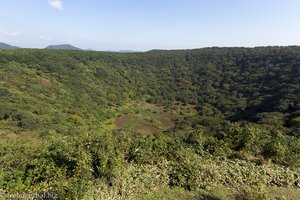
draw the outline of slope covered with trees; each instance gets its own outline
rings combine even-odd
[[[8,44],[0,42],[0,49],[15,49],[20,48],[16,46],[12,46]]]
[[[36,50],[30,49],[0,50],[0,105],[1,157],[0,185],[4,192],[41,191],[55,192],[62,198],[85,198],[102,194],[123,198],[127,198],[152,191],[167,188],[180,188],[191,191],[199,191],[208,187],[229,187],[260,186],[299,187],[300,145],[300,47],[286,47],[234,48],[210,48],[190,50],[165,51],[155,50],[143,53],[118,53],[59,50]]]

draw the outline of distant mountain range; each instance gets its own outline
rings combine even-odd
[[[82,49],[69,44],[61,44],[57,45],[50,45],[43,49],[63,50],[73,50],[90,51],[97,51],[95,50],[90,48],[88,49]],[[9,45],[10,44],[2,43],[0,41],[0,49],[17,49],[22,47],[13,46]],[[130,50],[126,50],[112,51],[108,50],[108,52],[112,52],[125,53],[131,53],[136,52],[138,51]]]
[[[117,52],[122,53],[132,53],[137,51],[131,50],[121,50]]]
[[[54,49],[61,50],[59,49],[64,50],[62,49],[67,50],[84,50],[77,47],[73,46],[69,44],[61,44],[59,45],[50,45],[45,48],[46,49]],[[13,46],[5,43],[1,43],[0,41],[0,49],[17,49],[22,47]]]
[[[58,49],[71,50],[84,50],[77,47],[73,46],[69,44],[62,44],[60,45],[51,45],[46,47],[45,49],[53,49],[60,50]]]
[[[0,49],[16,49],[21,47],[14,46],[8,45],[10,44],[2,43],[0,41]]]

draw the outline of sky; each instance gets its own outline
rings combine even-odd
[[[242,46],[246,47],[261,46],[273,46],[300,45],[300,0],[0,0],[0,42],[27,48],[43,48],[49,45],[67,43],[84,49],[105,50],[130,50],[143,51],[153,49],[186,49],[216,46],[227,47]]]

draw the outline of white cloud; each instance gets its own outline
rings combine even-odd
[[[8,31],[1,29],[0,30],[0,35],[3,35],[9,37],[15,37],[20,35],[21,33],[21,31]]]
[[[40,35],[39,38],[40,40],[47,41],[51,41],[54,39],[52,37],[48,36]]]
[[[61,0],[48,0],[50,6],[55,9],[62,10],[63,10],[63,4]]]

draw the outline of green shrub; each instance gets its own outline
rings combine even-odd
[[[236,200],[266,200],[268,199],[266,190],[264,186],[262,185],[258,185],[260,186],[244,187],[239,188],[238,193],[234,196]]]

